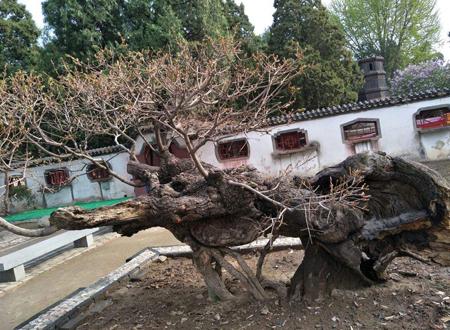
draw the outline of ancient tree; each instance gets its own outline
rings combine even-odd
[[[265,253],[261,254],[256,271],[251,269],[240,255],[229,248],[250,242],[262,235],[300,237],[305,248],[305,255],[288,289],[290,299],[313,299],[330,293],[334,288],[353,289],[383,281],[386,268],[395,257],[406,255],[428,262],[449,263],[450,200],[448,183],[432,170],[418,164],[378,153],[356,155],[333,167],[325,169],[309,180],[286,172],[277,177],[270,177],[250,167],[221,170],[201,161],[197,153],[208,143],[216,143],[232,133],[259,130],[270,133],[266,120],[273,112],[285,112],[288,104],[277,102],[277,97],[302,70],[295,61],[257,54],[250,58],[242,57],[238,47],[229,41],[196,45],[181,45],[178,54],[153,54],[133,53],[117,57],[105,52],[99,54],[95,65],[71,69],[56,81],[47,82],[46,88],[33,88],[33,77],[25,77],[22,82],[28,97],[15,103],[15,119],[22,125],[25,142],[40,151],[56,157],[82,157],[101,167],[106,165],[85,152],[91,142],[98,137],[108,138],[130,155],[128,170],[133,179],[112,175],[132,185],[146,185],[148,195],[112,206],[89,211],[74,207],[62,208],[52,214],[50,231],[60,229],[77,229],[111,225],[116,232],[127,235],[155,226],[167,228],[181,241],[193,247],[193,259],[212,295],[224,300],[237,298],[228,289],[222,277],[222,270],[238,279],[245,291],[256,299],[267,299],[267,289],[280,287],[265,280],[261,270]],[[137,162],[135,144],[137,138],[143,139],[162,160],[159,168]],[[174,138],[183,139],[190,159],[178,159],[169,152],[169,145]],[[43,234],[30,230],[21,230],[21,234]]]

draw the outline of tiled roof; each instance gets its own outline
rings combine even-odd
[[[114,146],[110,146],[99,148],[88,150],[87,153],[91,156],[98,156],[107,154],[123,152],[124,151],[122,147],[117,145],[112,145]]]
[[[351,103],[341,105],[301,111],[289,114],[270,117],[268,120],[269,125],[278,125],[293,122],[303,121],[325,117],[334,116],[354,112],[359,112],[371,110],[377,108],[388,107],[403,104],[417,102],[425,100],[443,97],[450,96],[450,88],[444,88],[438,90],[434,89],[402,96],[389,97],[381,99]]]
[[[54,163],[71,161],[80,158],[74,157],[76,156],[72,156],[62,159],[55,157],[45,157],[33,159],[27,163],[29,167],[39,166]],[[86,151],[89,156],[95,157],[107,154],[118,153],[123,152],[123,150],[120,146],[114,145],[115,146],[110,146],[93,149]],[[15,168],[20,168],[24,166],[25,162],[21,161],[16,163],[11,167]]]

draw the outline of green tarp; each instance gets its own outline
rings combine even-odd
[[[4,217],[7,221],[11,222],[28,221],[26,220],[38,219],[49,215],[59,207],[54,208],[50,208],[27,211],[11,215]],[[72,205],[78,206],[84,209],[95,209],[100,207],[105,206],[113,205],[118,203],[129,199],[129,197],[125,197],[125,198],[106,200],[87,202],[78,202]]]

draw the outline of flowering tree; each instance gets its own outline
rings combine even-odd
[[[442,60],[437,60],[435,61],[428,61],[420,64],[407,66],[404,70],[400,70],[395,73],[393,78],[391,81],[391,95],[396,96],[433,89],[450,88],[450,62],[445,62]]]

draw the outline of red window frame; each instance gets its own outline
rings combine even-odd
[[[51,187],[58,186],[63,186],[68,184],[70,176],[69,177],[69,172],[67,168],[60,168],[62,169],[57,169],[49,170],[45,172],[45,180],[47,185]]]
[[[223,142],[219,143],[217,150],[219,159],[222,160],[245,158],[249,156],[249,148],[248,143],[246,139],[233,140],[235,141]]]
[[[88,178],[92,181],[106,181],[111,179],[112,177],[111,172],[106,169],[100,167],[95,164],[89,164],[87,168],[87,174]],[[105,163],[103,163],[106,167],[110,168],[109,164]]]
[[[379,137],[379,129],[377,121],[370,121],[367,120],[363,121],[359,121],[343,126],[343,133],[345,141],[350,142],[356,142],[368,140],[373,139]]]
[[[297,150],[302,148],[307,145],[307,139],[306,132],[302,131],[292,131],[288,132],[280,133],[275,136],[275,145],[277,150],[284,151]]]
[[[447,107],[440,108],[420,111],[415,117],[415,121],[417,129],[428,129],[439,128],[443,127],[450,126],[450,109]]]

